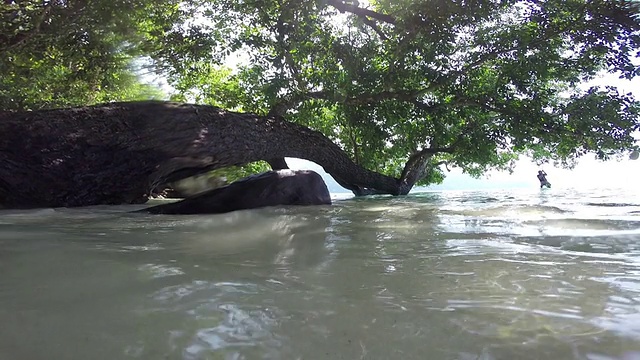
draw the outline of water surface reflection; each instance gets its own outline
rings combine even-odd
[[[155,216],[125,213],[134,207],[102,207],[87,209],[4,212],[0,218],[0,337],[0,359],[114,359],[118,358],[223,359],[341,359],[440,359],[639,358],[640,344],[640,219],[629,214],[639,199],[607,197],[558,193],[550,199],[535,193],[425,193],[402,198],[385,197],[343,200],[332,206],[304,208],[290,207],[255,210],[212,216]]]

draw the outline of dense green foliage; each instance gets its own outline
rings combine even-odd
[[[634,98],[613,88],[580,89],[578,85],[608,71],[628,79],[639,76],[640,22],[637,2],[618,0],[473,1],[441,0],[372,0],[368,2],[333,0],[273,1],[172,0],[152,1],[103,0],[71,2],[30,0],[17,12],[15,4],[2,5],[3,25],[0,52],[4,60],[0,66],[0,107],[21,108],[141,98],[148,92],[131,77],[131,59],[144,56],[154,68],[166,75],[176,91],[172,99],[204,103],[261,114],[278,114],[322,132],[340,144],[358,164],[377,171],[399,176],[409,156],[424,153],[432,171],[426,171],[423,184],[443,179],[438,165],[457,166],[474,175],[492,168],[508,169],[522,153],[541,161],[554,161],[570,167],[578,157],[590,152],[605,160],[639,148],[633,134],[640,130],[640,106]]]
[[[133,58],[143,54],[138,46],[141,40],[135,25],[143,12],[142,6],[125,1],[5,1],[0,6],[0,109],[32,109],[68,105],[80,105],[115,100],[130,100],[156,96],[158,91],[141,84],[130,68]]]
[[[169,56],[169,49],[178,48],[185,44],[181,31],[176,26],[192,17],[192,8],[183,6],[180,0],[149,1],[145,0],[82,0],[74,1],[52,0],[28,0],[12,1],[8,0],[0,3],[0,90],[0,109],[14,110],[89,104],[118,100],[135,100],[165,97],[159,89],[144,84],[139,78],[139,73],[159,68],[142,69],[145,57]]]
[[[194,57],[182,62],[182,67],[171,73],[177,88],[204,102],[260,113],[276,112],[321,131],[343,145],[357,163],[382,172],[399,175],[407,158],[419,151],[436,153],[431,163],[459,166],[472,174],[480,174],[492,167],[509,168],[521,153],[540,161],[551,160],[570,167],[578,157],[590,152],[602,159],[625,154],[638,146],[632,135],[640,128],[638,103],[628,94],[619,93],[615,88],[593,88],[581,91],[578,85],[607,71],[628,79],[638,76],[637,56],[640,46],[638,3],[623,1],[441,1],[371,1],[367,3],[329,0],[323,1],[246,1],[242,2],[210,1],[202,14],[212,26],[208,31],[224,51],[212,52],[210,58]],[[233,74],[215,66],[227,58],[230,52],[243,66]],[[441,172],[427,172],[426,183],[440,180]]]
[[[221,177],[225,178],[227,183],[231,183],[237,180],[244,178],[253,174],[261,173],[270,170],[269,164],[263,161],[259,161],[240,166],[234,166],[221,169],[214,170],[209,173],[210,176]]]

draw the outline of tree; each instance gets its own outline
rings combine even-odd
[[[293,157],[307,158],[320,164],[343,186],[356,192],[374,189],[393,194],[407,194],[411,187],[397,179],[368,170],[354,164],[340,148],[320,133],[277,117],[264,117],[243,113],[236,113],[210,106],[155,102],[126,102],[76,108],[0,113],[0,204],[14,208],[76,206],[104,204],[141,203],[146,201],[150,192],[165,184],[200,173],[229,166],[241,165],[260,160]]]
[[[577,86],[604,71],[633,79],[640,70],[634,62],[640,48],[640,20],[637,2],[617,0],[476,1],[412,0],[365,2],[337,0],[274,1],[166,0],[160,8],[147,1],[125,2],[133,10],[121,19],[114,16],[119,2],[99,0],[86,20],[81,15],[66,28],[45,8],[54,3],[63,16],[74,14],[72,2],[34,2],[28,26],[4,28],[0,52],[28,58],[31,52],[45,58],[41,49],[57,48],[61,59],[74,59],[73,42],[60,42],[69,34],[107,40],[85,43],[111,46],[101,53],[100,64],[119,64],[118,57],[146,56],[157,71],[163,71],[179,92],[173,99],[209,104],[247,113],[246,117],[263,121],[253,123],[258,130],[274,121],[297,123],[302,134],[309,128],[317,130],[333,142],[310,142],[294,151],[279,142],[301,145],[300,136],[284,132],[270,150],[255,150],[266,144],[259,137],[251,138],[255,145],[243,142],[247,156],[234,154],[231,160],[207,162],[204,152],[192,160],[184,141],[197,139],[184,135],[178,146],[158,157],[139,150],[120,152],[142,169],[136,174],[145,177],[151,164],[164,167],[175,164],[161,181],[227,165],[259,160],[282,164],[275,156],[286,155],[316,160],[357,194],[384,193],[405,194],[417,183],[437,182],[443,175],[439,167],[448,163],[476,176],[491,168],[510,169],[518,156],[527,155],[539,161],[554,161],[570,168],[578,157],[591,153],[605,161],[639,148],[634,136],[640,128],[638,102],[629,94],[622,94],[612,87],[581,89]],[[106,107],[32,114],[42,125],[45,118],[81,113],[86,125],[73,118],[57,122],[70,133],[90,133],[94,113],[104,114]],[[27,137],[41,136],[30,133],[29,114],[3,114],[4,128]],[[148,189],[141,178],[132,192],[117,196],[96,197],[89,202],[132,202]],[[124,118],[107,117],[114,127],[123,126],[131,137],[137,124],[124,109],[130,104],[113,113]],[[79,167],[79,180],[105,173],[98,170],[108,165],[102,157],[94,154],[97,164]],[[143,130],[163,140],[171,139],[166,124],[152,122],[159,130]],[[337,170],[331,157],[318,157],[317,143],[341,160]],[[75,103],[93,103],[91,87],[86,86]],[[21,16],[15,7],[18,2],[7,1],[2,15]],[[167,110],[166,122],[177,126],[176,110]],[[43,84],[63,83],[62,78],[46,75]],[[92,22],[102,11],[112,15],[94,26]],[[7,178],[0,176],[0,187],[10,194]],[[210,140],[234,149],[231,142],[215,137]],[[25,81],[10,90],[14,93],[28,88]],[[48,106],[61,104],[35,99],[33,103]],[[207,148],[224,159],[225,153],[219,148]],[[239,66],[228,71],[230,59],[238,60]],[[28,151],[2,136],[0,141]],[[0,147],[0,156],[15,159],[7,151]],[[233,135],[237,130],[225,129],[216,133]],[[88,76],[82,76],[84,84],[93,84]],[[118,170],[131,171],[130,165]],[[112,169],[111,178],[119,171]]]
[[[325,0],[321,1],[209,1],[201,15],[215,25],[220,51],[203,58],[192,57],[179,69],[170,73],[177,88],[197,93],[204,102],[215,102],[261,114],[281,114],[290,120],[319,130],[341,145],[358,165],[400,177],[407,159],[413,160],[423,182],[428,183],[442,178],[437,165],[450,164],[477,176],[490,168],[510,169],[519,155],[528,155],[539,161],[550,160],[570,168],[580,156],[591,152],[604,161],[638,148],[633,133],[638,130],[638,104],[632,96],[610,88],[594,88],[580,92],[578,85],[599,75],[603,70],[629,79],[639,74],[635,59],[639,51],[640,27],[637,2],[623,1],[448,1],[440,0],[368,1]],[[245,67],[213,86],[186,79],[210,79],[215,66],[236,51],[245,54]],[[235,82],[242,91],[222,92],[218,90]]]

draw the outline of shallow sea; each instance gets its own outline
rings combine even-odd
[[[592,190],[449,191],[417,193],[404,197],[339,198],[331,206],[266,208],[219,215],[178,216],[130,214],[141,206],[98,207],[0,212],[0,359],[525,359],[640,359],[640,194],[618,189]]]

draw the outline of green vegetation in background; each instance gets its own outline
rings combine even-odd
[[[314,1],[219,1],[36,1],[7,1],[0,7],[3,18],[0,42],[0,67],[0,105],[4,110],[86,104],[115,100],[131,100],[161,96],[155,90],[139,83],[132,70],[133,60],[143,57],[150,59],[149,70],[165,75],[177,91],[171,98],[261,114],[277,114],[320,131],[342,146],[357,164],[382,173],[399,176],[408,158],[420,152],[433,153],[420,185],[442,181],[442,166],[459,167],[469,174],[479,175],[492,168],[511,169],[518,157],[526,154],[539,162],[552,161],[570,168],[580,156],[590,153],[603,160],[621,156],[639,147],[632,134],[640,129],[638,102],[629,94],[624,94],[611,87],[579,90],[578,85],[605,71],[628,79],[638,76],[637,58],[640,47],[640,21],[637,2],[617,0],[612,1],[552,0],[534,2],[507,0],[461,2],[440,0]],[[237,69],[227,66],[239,59]]]
[[[138,58],[158,53],[158,45],[151,41],[151,35],[180,21],[179,1],[135,1],[121,0],[63,1],[22,0],[18,1],[5,1],[0,4],[0,86],[0,110],[18,110],[87,105],[112,101],[125,100],[161,99],[167,97],[158,89],[140,82],[135,63]]]
[[[629,94],[620,93],[613,87],[579,90],[578,85],[606,71],[628,79],[638,76],[638,67],[634,63],[640,44],[638,3],[623,1],[544,1],[540,2],[506,1],[459,2],[447,1],[371,1],[367,3],[329,0],[323,1],[277,1],[209,1],[199,14],[220,43],[210,57],[186,57],[169,74],[180,94],[195,94],[198,101],[261,114],[282,113],[289,119],[320,131],[340,144],[358,164],[377,171],[399,176],[408,157],[427,148],[446,149],[429,159],[429,168],[420,184],[437,183],[443,179],[442,164],[460,168],[476,177],[493,168],[510,170],[519,156],[527,155],[540,162],[551,161],[570,168],[580,156],[590,153],[603,160],[622,156],[638,146],[632,134],[639,129],[637,101]],[[234,72],[215,66],[238,54],[245,64]]]
[[[254,174],[261,173],[267,171],[271,169],[268,163],[262,161],[258,161],[242,166],[237,166],[218,169],[209,172],[210,176],[218,177],[222,177],[226,179],[227,183],[231,183],[235,181]]]

